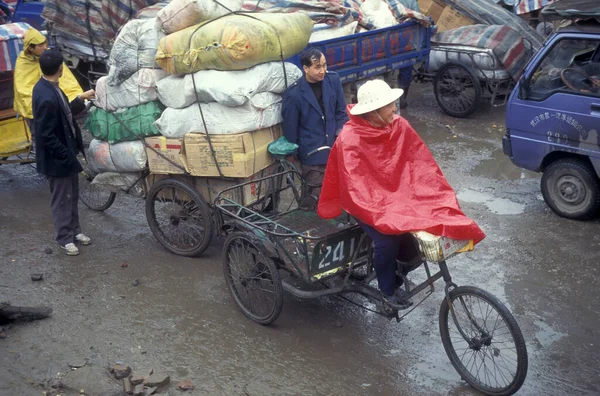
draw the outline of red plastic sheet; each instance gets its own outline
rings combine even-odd
[[[332,218],[340,215],[343,210],[382,233],[391,235],[417,231],[422,231],[459,240],[472,240],[476,244],[486,236],[475,222],[462,212],[454,192],[425,144],[405,119],[397,116],[392,125],[384,130],[372,126],[361,117],[350,115],[350,121],[345,125],[332,149],[328,163],[318,206],[318,214],[324,218]]]

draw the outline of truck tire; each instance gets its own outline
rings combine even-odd
[[[586,220],[595,216],[600,208],[600,180],[590,165],[581,160],[573,158],[568,158],[555,161],[544,170],[541,181],[541,188],[543,197],[547,205],[557,214],[562,217],[577,220]]]

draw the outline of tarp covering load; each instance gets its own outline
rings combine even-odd
[[[542,8],[552,3],[554,0],[520,0],[515,3],[514,10],[516,14],[524,14],[532,12]]]
[[[383,133],[358,116],[350,116],[350,120],[343,128],[331,151],[328,162],[318,206],[318,214],[326,219],[339,216],[343,210],[360,220],[371,225],[383,234],[396,235],[408,232],[425,231],[435,235],[478,243],[486,236],[475,222],[462,212],[454,191],[447,181],[429,150],[420,137],[403,118],[396,116],[388,133]]]
[[[281,62],[269,62],[241,71],[223,71],[209,70],[201,71],[181,77],[177,76],[170,76],[157,83],[158,96],[161,102],[168,107],[179,109],[184,108],[198,101],[204,103],[217,102],[225,106],[240,106],[246,104],[254,95],[265,92],[283,93],[286,89],[284,74],[284,69]],[[285,63],[285,70],[288,85],[292,84],[302,76],[301,70],[292,63]],[[194,90],[194,79],[195,80],[196,94]]]
[[[356,21],[344,26],[338,27],[333,27],[326,24],[316,24],[310,37],[309,43],[322,41],[346,36],[351,35],[355,33],[358,27],[358,22]]]
[[[124,26],[118,36],[110,53],[109,63],[110,67],[108,75],[108,84],[113,85],[121,84],[141,68],[151,68],[158,67],[155,59],[159,37],[159,32],[157,28],[155,19],[146,19],[144,20],[131,20]]]
[[[211,0],[172,0],[168,5],[157,14],[157,19],[165,33],[170,34],[212,19],[220,17],[232,12],[240,11],[242,4],[242,0],[221,0],[217,1]]]
[[[87,155],[87,159],[91,170],[97,173],[108,172],[136,172],[146,169],[147,158],[144,145],[141,141],[134,141],[115,144],[110,144],[93,138],[90,143]]]
[[[331,0],[327,1],[307,0],[245,0],[243,6],[243,10],[264,13],[302,13],[307,15],[316,23],[325,23],[332,26],[337,27],[357,21],[362,26],[366,28],[373,28],[364,19],[363,13],[360,9],[361,2],[352,0]]]
[[[461,13],[474,20],[477,24],[496,25],[505,25],[509,26],[520,34],[525,40],[525,46],[531,45],[534,53],[544,44],[544,37],[528,25],[524,20],[513,13],[494,3],[494,0],[443,0],[444,3],[448,4]]]
[[[496,68],[500,67],[507,71],[512,78],[516,80],[519,78],[528,61],[533,54],[532,49],[525,45],[523,38],[519,33],[508,26],[504,25],[494,25],[490,26],[486,25],[472,25],[458,28],[439,33],[432,38],[432,43],[441,44],[457,44],[474,47],[491,49],[493,53],[500,63]],[[488,57],[487,61],[480,60],[480,64],[475,65],[470,64],[477,69],[487,70],[494,69],[490,61],[494,59]],[[470,58],[466,56],[462,56],[459,60],[463,63],[468,62],[472,62]],[[434,55],[434,64],[429,63],[432,70],[436,70],[435,57]],[[472,59],[477,62],[476,58]]]
[[[147,19],[156,18],[159,11],[166,7],[169,3],[168,1],[162,1],[150,6],[146,7],[142,9],[137,12],[134,18],[137,19]]]
[[[201,104],[205,124],[209,134],[234,134],[268,128],[281,122],[281,96],[268,92],[255,94],[246,104],[241,106],[229,107],[216,102]],[[167,108],[155,124],[162,135],[171,138],[181,138],[187,133],[195,132],[204,133],[203,122],[198,103],[195,103],[183,109]]]
[[[594,18],[600,22],[600,2],[597,0],[560,0],[544,8],[541,13],[543,18],[548,20],[563,19],[568,19],[579,18],[584,20]]]
[[[163,107],[159,102],[155,101],[126,109],[112,113],[99,108],[92,108],[84,127],[90,132],[94,138],[112,143],[135,140],[145,136],[152,136],[159,135],[158,130],[152,125],[161,115]]]
[[[252,16],[230,15],[173,33],[161,39],[156,56],[157,62],[164,70],[171,74],[185,74],[207,69],[224,70],[243,70],[262,63],[290,58],[304,49],[308,43],[313,24],[309,17],[303,14],[253,14]]]
[[[327,1],[307,0],[245,0],[243,6],[243,11],[254,11],[264,13],[302,13],[307,15],[317,24],[324,23],[333,27],[338,27],[347,25],[356,22],[363,28],[369,30],[376,27],[363,12],[361,0],[331,0]],[[403,22],[407,19],[415,19],[428,26],[429,21],[421,14],[417,10],[410,10],[397,0],[381,0],[383,7],[387,8],[389,13],[393,15],[397,23]]]
[[[23,49],[23,38],[25,34],[31,27],[28,23],[20,22],[19,23],[15,23],[0,25],[0,72],[4,72],[13,70],[15,65],[16,59]]]
[[[156,87],[157,82],[166,77],[168,74],[161,69],[140,69],[121,84],[115,85],[108,85],[106,76],[101,77],[96,83],[96,99],[94,103],[96,106],[108,111],[114,111],[123,108],[132,107],[158,99]]]
[[[145,7],[155,4],[157,0],[47,0],[41,16],[53,23],[53,32],[57,37],[57,42],[69,42],[71,50],[78,47],[82,55],[93,56],[100,58],[107,57],[118,29],[134,16],[137,11]]]

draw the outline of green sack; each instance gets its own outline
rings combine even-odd
[[[300,147],[296,144],[290,142],[283,136],[278,139],[278,140],[274,141],[268,145],[268,151],[273,155],[280,155],[287,156],[292,154]]]
[[[164,108],[161,103],[157,101],[153,101],[123,110],[124,111],[109,112],[99,108],[92,108],[85,124],[85,128],[89,131],[94,138],[111,143],[136,140],[142,137],[160,135],[159,131],[153,124],[161,115]]]

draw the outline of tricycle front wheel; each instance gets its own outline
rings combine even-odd
[[[242,232],[233,232],[225,241],[223,253],[223,270],[228,287],[235,301],[245,315],[252,320],[264,326],[275,321],[281,313],[283,302],[283,287],[278,270],[274,262],[261,251],[260,244],[252,235]]]
[[[520,389],[527,375],[528,360],[525,342],[520,329],[515,319],[503,303],[491,294],[476,287],[467,286],[454,288],[449,293],[449,297],[445,298],[441,306],[439,316],[440,332],[443,344],[450,361],[462,378],[473,387],[484,394],[498,396],[512,395]]]
[[[198,191],[184,182],[173,178],[166,178],[153,184],[146,198],[146,215],[149,226],[154,235],[165,248],[176,255],[191,257],[198,256],[206,250],[212,239],[214,233],[213,221],[210,208]]]
[[[84,170],[79,173],[79,200],[88,208],[95,211],[103,211],[109,208],[114,202],[116,198],[116,193],[107,190],[95,184],[92,184],[93,179],[97,174],[91,170],[87,162],[86,157],[81,157],[80,162]]]

